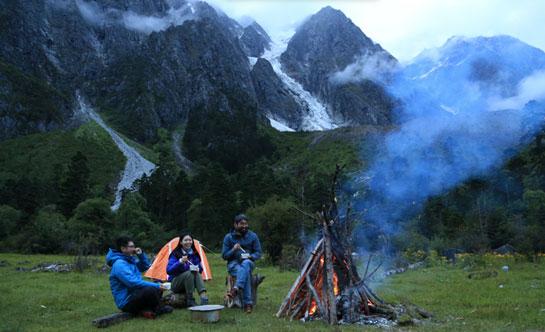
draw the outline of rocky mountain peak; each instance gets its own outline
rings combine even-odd
[[[281,56],[281,61],[284,71],[290,76],[302,84],[304,88],[319,98],[323,103],[328,104],[331,115],[340,123],[359,123],[384,124],[391,109],[391,103],[382,88],[373,82],[350,83],[352,87],[348,88],[341,83],[330,81],[333,75],[344,70],[350,65],[357,62],[365,65],[367,59],[375,61],[377,56],[384,59],[384,62],[396,62],[395,58],[368,37],[348,18],[340,11],[328,6],[309,18],[300,26],[288,44],[286,51]],[[378,96],[371,104],[366,95]],[[371,115],[370,112],[382,114]],[[345,112],[349,106],[351,111]]]
[[[266,32],[257,22],[253,21],[252,23],[245,27],[242,34],[240,38],[241,43],[245,52],[248,56],[255,57],[259,57],[263,54],[266,49],[269,49],[272,42],[270,37]]]

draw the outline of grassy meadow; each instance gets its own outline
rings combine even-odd
[[[420,325],[396,329],[406,331],[545,331],[545,262],[531,263],[524,260],[498,256],[489,258],[482,264],[474,264],[472,269],[442,264],[388,277],[374,287],[378,294],[390,302],[410,302],[418,305],[435,314],[433,319]],[[93,319],[116,311],[109,289],[108,274],[94,268],[82,273],[20,272],[15,269],[19,267],[31,267],[44,262],[74,263],[74,258],[69,256],[0,254],[0,295],[0,331],[88,331],[97,330],[90,324]],[[173,314],[162,316],[153,321],[137,318],[109,327],[108,331],[132,331],[136,330],[153,331],[321,331],[345,330],[350,331],[379,330],[373,327],[355,326],[330,327],[320,322],[303,323],[296,321],[292,322],[274,317],[279,305],[296,277],[298,272],[280,272],[274,267],[258,265],[258,272],[267,277],[260,288],[258,304],[253,314],[245,314],[239,310],[223,310],[219,323],[205,324],[190,322],[188,310],[175,310]],[[212,303],[221,303],[224,290],[225,265],[218,255],[209,256],[215,278],[207,284]],[[497,276],[482,278],[468,278],[469,273],[480,270],[497,272]],[[507,264],[510,268],[508,272],[502,271],[501,267]],[[101,265],[103,258],[96,258],[97,267]]]

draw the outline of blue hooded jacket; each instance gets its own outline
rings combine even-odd
[[[143,280],[141,273],[147,270],[150,266],[150,262],[146,255],[143,253],[137,256],[137,258],[125,255],[117,250],[110,249],[106,257],[107,264],[112,267],[112,269],[109,277],[112,294],[117,307],[121,309],[129,302],[131,294],[137,289],[145,287],[149,287],[160,288],[160,284],[153,283]]]

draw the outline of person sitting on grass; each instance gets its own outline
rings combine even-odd
[[[111,267],[111,271],[109,279],[112,294],[114,298],[116,306],[121,310],[128,313],[140,315],[146,318],[153,319],[160,314],[173,312],[173,308],[169,306],[162,306],[161,301],[162,293],[167,287],[162,284],[154,283],[143,280],[141,273],[147,270],[150,266],[150,262],[147,257],[140,248],[136,248],[130,237],[122,236],[116,240],[116,249],[110,249],[106,257],[107,264]]]
[[[248,230],[248,218],[243,214],[239,214],[234,219],[234,229],[224,237],[222,252],[222,258],[228,262],[227,267],[229,274],[236,277],[236,283],[227,296],[234,298],[242,290],[245,313],[251,313],[253,308],[253,303],[251,279],[251,273],[255,266],[255,261],[261,258],[262,252],[261,245],[258,236],[253,232]]]
[[[191,307],[196,305],[193,295],[195,288],[200,296],[200,305],[208,304],[208,299],[205,286],[201,274],[203,270],[201,263],[201,259],[194,245],[193,238],[189,233],[185,233],[180,236],[180,240],[178,246],[172,252],[169,257],[167,268],[168,279],[171,283],[171,289],[173,293],[185,294],[187,306]]]

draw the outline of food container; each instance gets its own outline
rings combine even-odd
[[[220,317],[220,311],[225,307],[222,305],[202,305],[198,306],[194,306],[187,309],[190,311],[190,316],[192,321],[210,323],[219,321]]]

